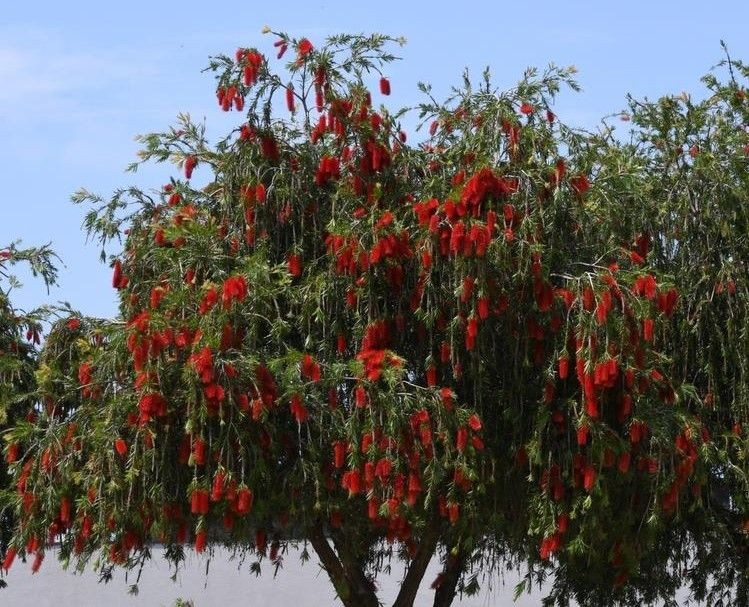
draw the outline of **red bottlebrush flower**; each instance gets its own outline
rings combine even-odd
[[[301,257],[297,254],[290,254],[287,259],[287,264],[288,270],[291,275],[296,278],[300,277],[302,274],[302,266]]]
[[[313,50],[313,46],[311,42],[306,38],[302,38],[299,42],[297,46],[298,54],[298,61],[300,61],[307,57]]]
[[[590,464],[585,466],[583,474],[583,484],[586,491],[591,491],[595,484],[597,474],[596,470],[594,466]]]
[[[598,303],[595,309],[595,313],[596,319],[599,325],[604,325],[606,322],[608,317],[609,307],[603,299]],[[607,290],[604,294],[608,294]]]
[[[630,425],[629,432],[629,436],[631,444],[638,444],[642,440],[644,432],[644,424],[641,422],[633,421]]]
[[[583,446],[587,444],[589,436],[589,427],[586,425],[581,425],[577,430],[577,441],[578,445]]]
[[[361,473],[357,468],[344,473],[341,481],[342,487],[348,490],[350,497],[354,496],[361,492]]]
[[[78,371],[78,378],[80,386],[87,386],[91,383],[92,379],[92,364],[89,362],[84,362],[80,364]]]
[[[1,567],[0,568],[5,570],[7,572],[12,565],[15,559],[17,553],[17,549],[11,546],[7,550]]]
[[[470,416],[468,420],[468,424],[471,429],[476,432],[480,431],[482,427],[482,423],[479,416],[475,413]]]
[[[590,183],[588,179],[585,175],[578,175],[570,178],[570,185],[573,191],[580,196],[584,195],[588,191],[590,187]]]
[[[195,540],[195,551],[198,553],[202,553],[205,549],[207,541],[207,533],[203,528],[196,533]]]
[[[654,333],[654,320],[651,318],[647,318],[643,320],[643,339],[648,342],[652,342]]]
[[[533,113],[534,109],[533,105],[527,102],[525,102],[521,104],[520,108],[520,112],[525,115],[529,115]]]
[[[269,553],[269,557],[268,557],[270,561],[276,561],[278,558],[278,554],[280,547],[280,545],[278,541],[274,541],[271,545],[270,551]]]
[[[192,175],[194,169],[198,163],[197,157],[190,155],[185,158],[184,164],[185,178],[190,179]]]
[[[440,389],[440,395],[442,399],[442,404],[448,412],[453,409],[453,394],[452,390],[448,387],[444,387]]]
[[[637,296],[645,296],[647,299],[654,300],[657,294],[657,283],[655,279],[652,275],[648,274],[643,276],[639,276],[635,281],[633,291]]]
[[[437,385],[437,370],[434,365],[430,365],[426,370],[426,381],[428,387],[432,387]]]
[[[347,346],[346,336],[342,333],[337,335],[337,351],[339,355],[343,355],[345,353]]]
[[[217,303],[218,299],[218,294],[215,288],[212,285],[206,292],[203,297],[199,306],[198,310],[199,314],[203,315],[207,312]]]
[[[379,500],[375,497],[373,497],[368,500],[368,517],[370,520],[374,520],[378,517],[379,511]]]
[[[80,319],[76,318],[71,318],[66,322],[66,326],[69,330],[74,331],[80,328],[81,323]]]
[[[561,356],[558,361],[558,368],[559,378],[563,380],[568,377],[569,369],[569,356]]]
[[[379,82],[379,86],[381,94],[386,95],[390,95],[391,90],[390,85],[390,83],[388,79],[384,77],[381,77]]]
[[[308,419],[309,415],[308,410],[303,403],[300,395],[296,393],[291,396],[290,403],[290,409],[292,414],[295,418],[298,423],[303,423]]]
[[[287,108],[289,112],[293,113],[295,110],[295,104],[294,91],[293,84],[290,83],[286,89],[285,95]]]
[[[118,289],[122,288],[121,281],[122,283],[122,265],[119,259],[115,261],[113,266],[112,287]]]
[[[167,411],[167,404],[163,396],[159,393],[148,393],[141,396],[139,403],[140,423],[145,424],[155,417],[162,417],[166,415]]]
[[[254,499],[253,491],[247,487],[241,487],[237,492],[236,510],[238,514],[243,515],[248,513],[252,510]]]
[[[194,440],[192,447],[193,462],[197,465],[204,465],[206,462],[206,454],[207,446],[206,442],[202,439],[199,438]]]
[[[478,318],[473,314],[468,320],[466,331],[467,336],[472,338],[476,338],[478,334],[479,325]]]
[[[229,309],[234,301],[243,301],[247,296],[248,291],[245,277],[240,275],[228,277],[223,285],[222,292],[222,302],[224,309]]]
[[[368,491],[373,487],[376,475],[376,466],[374,462],[368,461],[364,465],[364,476],[365,484]]]
[[[209,492],[205,489],[194,489],[190,497],[191,505],[191,514],[204,515],[208,513],[210,509],[210,499]]]
[[[551,124],[555,121],[556,116],[555,115],[552,111],[548,110],[547,109],[547,114],[546,112],[548,122]]]
[[[466,183],[461,194],[461,203],[465,205],[471,212],[472,216],[477,216],[480,210],[480,206],[487,197],[497,197],[510,195],[516,191],[518,187],[518,183],[516,179],[508,178],[498,178],[489,167],[484,167],[475,173]]]
[[[114,442],[114,447],[116,451],[121,457],[125,457],[128,452],[128,446],[126,441],[122,438],[117,438]]]
[[[475,280],[474,276],[467,276],[463,278],[462,288],[460,298],[461,302],[465,303],[472,298],[473,291]]]
[[[11,464],[17,461],[20,449],[19,443],[12,443],[7,447],[6,458],[6,463]]]
[[[262,529],[257,529],[255,535],[255,543],[256,551],[260,554],[265,554],[267,545],[267,537],[265,531]]]
[[[458,452],[463,452],[467,446],[468,436],[468,431],[466,427],[462,426],[457,429],[456,435],[456,448]]]
[[[345,458],[348,444],[344,441],[336,441],[333,446],[334,456],[334,466],[339,469],[343,467],[345,463]]]
[[[667,292],[658,294],[658,306],[659,310],[669,317],[673,314],[678,298],[678,293],[677,289],[673,288]],[[730,291],[730,285],[729,287],[729,293]]]
[[[561,513],[557,518],[556,524],[558,532],[561,534],[563,534],[567,532],[569,524],[569,516],[565,513]]]
[[[258,203],[262,204],[266,202],[266,186],[262,183],[258,183],[255,188],[255,198]]]
[[[300,370],[303,377],[313,382],[318,382],[321,378],[321,372],[320,367],[309,354],[305,354],[302,359],[300,366]]]
[[[575,300],[575,296],[570,290],[560,288],[555,290],[555,295],[563,300],[565,307],[569,310],[574,302]]]
[[[218,470],[215,475],[212,484],[210,497],[211,501],[216,502],[220,501],[223,496],[225,488],[225,481],[226,477],[223,470]]]
[[[261,149],[263,156],[273,162],[278,162],[280,158],[280,154],[277,143],[273,136],[269,135],[263,135],[260,137]]]
[[[37,573],[39,570],[44,559],[44,552],[40,550],[36,551],[34,560],[32,564],[32,573]]]
[[[356,407],[360,408],[364,408],[368,406],[369,402],[369,398],[366,390],[363,385],[357,385],[354,391],[354,394]]]
[[[583,291],[583,295],[582,299],[583,303],[583,308],[587,311],[593,311],[595,306],[595,293],[590,287],[586,287]]]
[[[543,399],[545,404],[550,404],[553,402],[555,395],[555,384],[551,381],[547,381],[544,387],[544,394]]]
[[[487,297],[479,297],[477,301],[477,305],[476,309],[478,315],[481,320],[486,320],[489,315],[489,302]]]

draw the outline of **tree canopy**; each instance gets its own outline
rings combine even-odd
[[[220,543],[275,565],[289,542],[312,546],[344,605],[378,605],[374,579],[396,558],[408,565],[395,605],[411,605],[432,556],[440,557],[443,570],[433,583],[435,605],[450,605],[457,592],[476,592],[482,573],[526,565],[528,574],[517,591],[546,579],[550,603],[632,604],[672,598],[686,584],[696,598],[744,604],[749,600],[749,267],[749,100],[745,89],[749,68],[729,58],[704,80],[709,95],[699,102],[684,94],[651,101],[630,99],[628,111],[604,120],[598,133],[572,129],[554,116],[553,101],[562,88],[577,89],[573,68],[530,69],[512,91],[496,91],[488,71],[475,83],[467,75],[443,103],[423,84],[424,102],[410,112],[386,107],[390,90],[387,68],[398,40],[383,36],[334,36],[322,45],[274,32],[276,60],[251,47],[211,59],[219,106],[238,115],[237,127],[213,146],[187,114],[165,132],[143,136],[139,162],[173,162],[181,172],[159,190],[122,189],[107,199],[81,190],[74,202],[89,204],[84,227],[106,250],[122,240],[123,250],[110,257],[121,316],[111,320],[71,316],[51,325],[24,406],[6,435],[6,459],[13,477],[4,496],[15,522],[3,569],[20,553],[33,556],[35,569],[55,541],[65,562],[137,568],[159,541],[176,564],[188,543],[201,553]],[[411,144],[402,126],[416,113],[429,134]],[[3,393],[16,384],[1,376]]]

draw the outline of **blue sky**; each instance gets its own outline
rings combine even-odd
[[[123,168],[135,159],[134,135],[163,129],[182,111],[207,120],[210,133],[221,134],[239,119],[235,113],[229,119],[216,107],[212,78],[201,72],[211,54],[232,53],[237,46],[257,46],[270,52],[273,39],[260,33],[264,24],[316,42],[333,33],[377,31],[407,38],[408,44],[398,52],[404,58],[388,70],[393,90],[390,102],[397,107],[418,102],[417,81],[431,82],[439,98],[456,82],[465,66],[477,75],[489,64],[498,84],[511,87],[528,65],[576,65],[583,93],[563,93],[556,108],[562,121],[593,128],[601,117],[624,108],[626,93],[651,97],[686,91],[701,95],[700,76],[723,57],[719,42],[725,39],[733,57],[749,60],[749,2],[737,0],[723,2],[635,0],[623,2],[560,0],[556,2],[421,2],[417,1],[335,2],[329,0],[254,2],[141,1],[107,2],[41,0],[4,3],[0,25],[0,194],[0,247],[20,237],[27,244],[52,242],[65,263],[60,275],[60,285],[49,294],[29,280],[14,300],[25,308],[46,301],[66,300],[88,315],[111,316],[117,311],[108,268],[98,262],[98,247],[86,243],[80,226],[84,210],[69,203],[69,196],[81,186],[104,195],[126,184],[155,189],[168,178],[170,167],[162,166],[129,175]]]

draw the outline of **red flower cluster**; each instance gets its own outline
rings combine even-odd
[[[245,86],[250,87],[254,85],[257,81],[260,68],[262,64],[263,58],[262,54],[252,49],[243,49],[239,48],[236,53],[236,59],[239,64],[244,64],[243,69],[243,82]]]
[[[321,378],[321,370],[319,365],[310,354],[305,354],[302,358],[300,365],[301,376],[313,382],[318,382]]]
[[[297,46],[298,54],[298,60],[302,60],[308,56],[313,50],[313,46],[311,42],[306,38],[302,38],[299,42]]]
[[[336,157],[326,155],[321,158],[315,177],[315,184],[319,186],[324,186],[328,181],[340,178],[340,164],[338,158]]]
[[[222,302],[224,309],[229,309],[234,301],[242,302],[247,296],[248,291],[245,277],[241,275],[235,275],[226,279],[223,285],[222,294]]]
[[[214,286],[210,286],[204,295],[198,309],[200,316],[205,314],[214,307],[218,300],[218,294]]]
[[[190,155],[185,158],[184,163],[184,167],[185,177],[189,180],[191,177],[194,169],[198,163],[197,157]]]
[[[305,406],[302,401],[302,397],[297,393],[291,394],[290,403],[290,410],[295,419],[299,423],[303,423],[308,419],[309,415],[309,411]]]
[[[356,358],[364,364],[364,375],[368,381],[376,381],[380,379],[383,368],[387,364],[393,367],[400,367],[402,363],[401,359],[395,356],[390,352],[384,349],[367,349],[358,353]]]
[[[475,217],[479,216],[482,202],[488,197],[506,197],[517,191],[518,183],[516,179],[512,178],[497,178],[489,167],[484,167],[475,173],[468,181],[465,185],[461,194],[461,202],[470,212]]]
[[[240,93],[236,86],[230,86],[228,87],[219,87],[217,90],[217,98],[219,105],[223,111],[230,111],[234,107],[238,111],[242,111],[244,107],[244,96],[240,94]]]
[[[655,278],[650,274],[645,274],[647,275],[640,276],[636,279],[633,288],[633,292],[639,296],[644,296],[649,300],[655,299],[657,292],[657,284]]]
[[[144,425],[151,421],[154,417],[164,417],[167,413],[167,403],[163,396],[157,392],[150,392],[142,395],[139,401],[139,411],[140,415],[139,420],[140,425]]]

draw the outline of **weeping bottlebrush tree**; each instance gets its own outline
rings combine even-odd
[[[49,246],[25,248],[20,247],[18,242],[0,249],[0,433],[24,421],[35,422],[33,410],[36,399],[34,394],[36,389],[35,374],[42,331],[42,322],[47,316],[49,310],[42,308],[26,312],[15,307],[11,300],[12,291],[20,287],[21,283],[13,271],[13,266],[20,263],[26,265],[34,277],[39,276],[48,287],[56,282],[57,271],[54,264],[56,257]],[[11,485],[7,465],[13,465],[20,457],[20,445],[11,442],[5,449],[5,457],[0,460],[0,557],[5,558],[12,533],[11,502],[13,493],[6,489]],[[0,587],[4,586],[4,580],[0,580]]]
[[[551,574],[550,600],[634,604],[659,597],[669,600],[679,586],[690,582],[697,597],[708,592],[745,599],[747,540],[747,248],[745,100],[740,84],[711,82],[715,94],[701,105],[675,99],[632,104],[632,142],[574,132],[558,122],[550,106],[562,86],[576,87],[571,69],[530,70],[515,89],[499,94],[486,76],[478,86],[466,79],[445,104],[428,97],[418,110],[430,136],[413,146],[402,129],[403,112],[387,110],[390,37],[334,36],[321,47],[276,33],[277,57],[291,56],[283,68],[253,47],[213,60],[219,106],[238,115],[237,129],[211,147],[203,127],[182,116],[178,127],[142,138],[141,161],[172,161],[182,173],[157,191],[121,190],[108,201],[82,191],[76,201],[94,204],[85,226],[104,243],[124,236],[124,251],[112,259],[112,286],[120,291],[121,319],[58,322],[47,338],[38,374],[36,422],[17,425],[9,434],[17,524],[3,569],[21,552],[38,568],[48,547],[57,542],[60,559],[84,564],[93,557],[100,568],[139,566],[157,541],[177,563],[188,543],[200,554],[222,544],[277,565],[289,542],[312,546],[344,605],[378,605],[375,579],[396,558],[407,564],[395,605],[412,605],[431,558],[440,558],[442,570],[432,584],[435,605],[450,605],[458,591],[474,592],[482,573],[526,563],[528,584]]]

